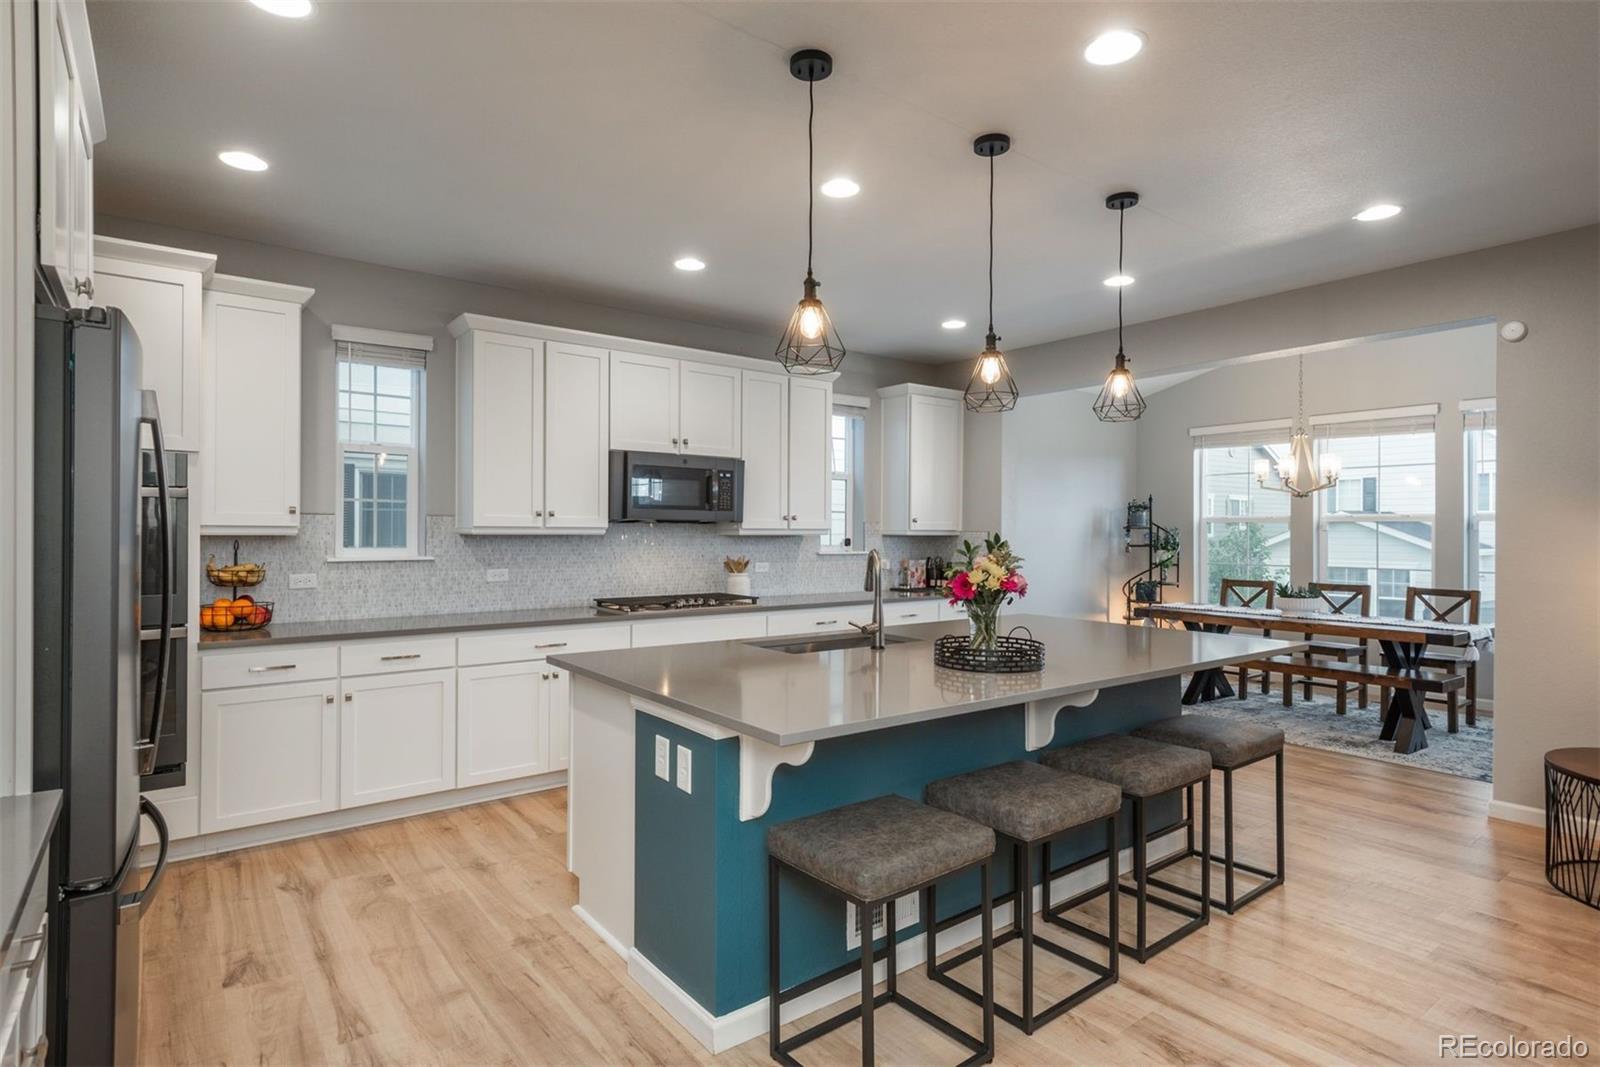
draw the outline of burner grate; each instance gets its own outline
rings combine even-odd
[[[754,606],[759,599],[753,596],[723,593],[697,593],[676,595],[629,597],[597,597],[594,602],[599,611],[618,614],[653,613],[704,610],[736,606]]]

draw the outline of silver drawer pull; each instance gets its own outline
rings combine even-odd
[[[839,625],[839,619],[831,619],[829,620],[817,621],[815,625],[820,626]]]
[[[567,642],[556,642],[539,644],[535,644],[535,649],[545,649],[566,647]]]
[[[248,673],[260,673],[295,669],[298,665],[292,662],[287,664],[265,665],[252,667],[248,668]]]
[[[411,653],[407,654],[384,655],[380,657],[380,661],[384,662],[413,660],[421,658],[421,653]]]

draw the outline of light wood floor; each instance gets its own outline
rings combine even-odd
[[[576,885],[564,869],[564,793],[556,791],[174,865],[146,923],[141,1058],[145,1064],[765,1063],[764,1038],[712,1059],[627,979],[622,961],[570,913]],[[1029,1038],[999,1023],[998,1063],[1310,1063],[1437,1062],[1440,1033],[1552,1038],[1573,1034],[1600,1052],[1600,913],[1558,895],[1543,882],[1541,830],[1486,820],[1485,785],[1408,768],[1291,747],[1288,757],[1289,883],[1233,918],[1218,914],[1210,927],[1143,966],[1125,960],[1120,983]],[[955,1062],[954,1048],[893,1007],[878,1012],[879,1062]],[[1259,841],[1270,797],[1270,769],[1241,775],[1240,819]],[[915,973],[901,988],[960,1022],[976,1011]],[[859,1055],[849,1026],[802,1053],[808,1063],[850,1062]],[[997,962],[1004,994],[1015,956]]]

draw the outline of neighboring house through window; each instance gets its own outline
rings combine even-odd
[[[1480,590],[1480,618],[1483,623],[1493,623],[1495,617],[1497,457],[1497,432],[1495,400],[1467,401],[1473,407],[1463,412],[1466,481],[1465,556],[1468,587]]]
[[[432,345],[431,337],[335,325],[338,514],[336,556],[357,559],[401,559],[421,556],[423,509],[421,499],[426,356]]]
[[[1289,430],[1286,421],[1238,427],[1215,427],[1192,430],[1195,448],[1195,470],[1200,504],[1199,585],[1196,593],[1203,601],[1216,603],[1223,578],[1287,580],[1290,566],[1290,499],[1286,494],[1257,486],[1254,471],[1257,461],[1264,458],[1274,470],[1279,459],[1287,454]]]
[[[865,504],[864,495],[864,460],[866,401],[852,397],[836,396],[830,426],[829,530],[822,537],[823,548],[841,551],[864,551]]]

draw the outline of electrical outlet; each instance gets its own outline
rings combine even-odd
[[[299,573],[290,575],[289,584],[289,589],[314,589],[318,587],[318,577],[316,573]]]
[[[666,737],[656,734],[655,739],[654,766],[655,776],[664,781],[671,781],[670,762],[670,742]]]
[[[766,561],[759,561],[752,564],[752,570],[757,573],[766,573],[770,571],[770,563]]]
[[[486,582],[491,583],[506,583],[509,579],[509,570],[505,568],[494,568],[486,570],[485,577]]]
[[[897,899],[896,904],[896,930],[902,930],[917,924],[919,894],[912,893]],[[847,901],[845,905],[845,929],[847,950],[859,950],[861,943],[861,915],[854,904]],[[874,906],[871,911],[871,937],[875,942],[884,936],[885,906],[881,903]]]
[[[692,750],[680,744],[677,748],[676,782],[677,788],[686,793],[692,793]]]

